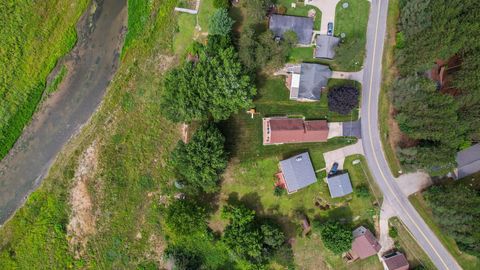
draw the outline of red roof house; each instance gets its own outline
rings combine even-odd
[[[353,231],[353,235],[354,239],[352,245],[352,252],[354,257],[358,257],[362,259],[369,257],[376,254],[380,251],[381,247],[374,235],[366,228],[361,226]]]
[[[401,253],[397,251],[396,252],[386,255],[385,254],[382,258],[384,263],[385,269],[390,270],[407,270],[409,269],[409,265],[408,261],[404,255],[404,254]]]
[[[304,119],[296,118],[277,117],[273,118],[263,118],[263,145],[275,144],[294,143],[317,142],[327,142],[329,130],[327,120],[319,120],[305,121]]]

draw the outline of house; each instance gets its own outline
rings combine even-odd
[[[352,186],[350,180],[349,175],[348,173],[345,173],[341,174],[330,177],[327,178],[327,182],[331,197],[334,198],[342,197],[349,194],[353,192]]]
[[[338,45],[340,41],[340,39],[336,37],[327,35],[317,35],[317,36],[315,40],[314,58],[333,59],[335,56],[335,50]]]
[[[328,66],[310,63],[303,63],[301,64],[287,67],[287,74],[286,85],[290,92],[290,99],[300,101],[316,101],[320,100],[321,90],[327,86],[329,78],[332,76],[332,72]]]
[[[381,247],[374,235],[366,227],[360,226],[352,232],[354,239],[352,243],[352,248],[350,253],[353,258],[358,258],[363,259],[371,256],[376,254],[380,251]]]
[[[386,270],[407,270],[409,269],[409,265],[408,261],[405,256],[405,255],[397,251],[392,253],[382,256],[384,268]]]
[[[317,181],[315,173],[308,152],[305,152],[294,156],[288,159],[280,161],[280,167],[282,173],[278,174],[279,180],[283,182],[288,194],[294,193],[300,189],[310,185]]]
[[[454,173],[455,173],[455,178],[458,179],[462,178],[480,171],[480,143],[458,152],[456,159],[457,164],[457,168]]]
[[[309,121],[299,118],[275,117],[270,118],[263,118],[263,144],[266,145],[290,143],[322,142],[327,141],[329,132],[328,124],[326,120],[313,120]]]
[[[312,44],[311,43],[313,32],[313,26],[314,20],[313,18],[282,15],[276,14],[271,14],[269,22],[269,28],[274,34],[275,38],[282,38],[284,33],[288,31],[292,31],[296,33],[299,44],[306,45]]]

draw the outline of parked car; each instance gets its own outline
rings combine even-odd
[[[328,175],[331,176],[335,175],[336,174],[338,170],[338,165],[340,165],[336,162],[334,163],[333,163],[332,167]]]
[[[327,35],[332,36],[333,34],[333,22],[329,22],[327,28]]]

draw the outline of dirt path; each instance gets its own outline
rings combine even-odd
[[[80,127],[85,124],[97,108],[104,96],[105,90],[117,69],[119,62],[119,56],[125,33],[127,13],[126,0],[100,0],[93,3],[82,17],[77,25],[78,40],[77,44],[70,54],[65,57],[65,63],[69,68],[68,76],[55,94],[50,97],[45,101],[8,156],[0,162],[0,224],[4,223],[24,201],[27,196],[40,184],[58,153],[66,142],[79,131]]]

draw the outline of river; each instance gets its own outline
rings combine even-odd
[[[68,67],[68,74],[56,92],[44,101],[23,133],[10,152],[0,163],[0,224],[4,224],[24,202],[28,195],[38,187],[47,173],[55,158],[69,139],[77,133],[97,109],[104,96],[106,89],[113,77],[119,64],[119,58],[126,30],[127,14],[127,5],[126,0],[99,0],[91,4],[89,8],[81,18],[77,25],[78,41],[73,50],[62,60]]]

